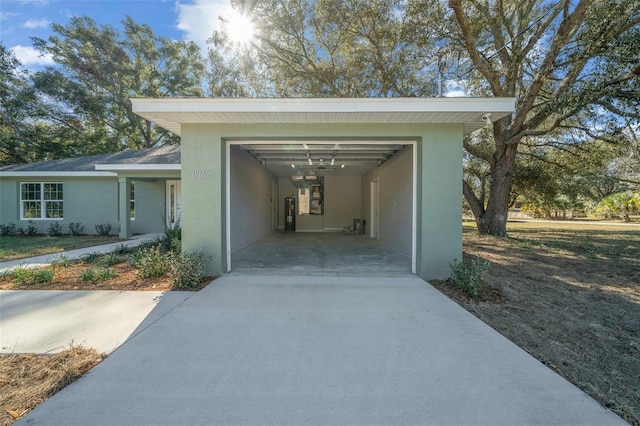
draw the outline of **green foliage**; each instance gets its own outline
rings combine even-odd
[[[25,230],[25,234],[30,236],[35,235],[38,233],[38,229],[36,225],[32,222],[34,221],[29,220],[27,226]]]
[[[150,148],[162,144],[178,142],[178,137],[132,113],[129,99],[133,97],[163,97],[202,96],[201,83],[204,68],[199,47],[193,42],[174,40],[156,36],[149,25],[138,24],[128,16],[122,23],[122,31],[109,25],[102,25],[88,17],[70,17],[68,24],[52,24],[53,35],[47,39],[34,39],[34,46],[44,55],[51,55],[59,67],[46,69],[34,75],[35,86],[44,93],[77,113],[79,138],[93,141],[94,149],[104,152],[118,151],[126,147],[130,149]]]
[[[481,260],[479,256],[467,265],[455,258],[450,264],[451,270],[451,282],[473,297],[477,297],[482,287],[485,273],[490,266],[490,262]]]
[[[78,236],[82,235],[85,226],[78,222],[72,222],[68,224],[69,232],[71,235]]]
[[[105,255],[101,258],[100,262],[103,266],[108,267],[118,264],[123,262],[123,258],[118,253],[114,252]]]
[[[95,230],[97,235],[102,236],[109,236],[112,228],[112,226],[109,222],[105,224],[99,224],[95,225]]]
[[[5,225],[3,224],[0,225],[0,236],[12,236],[17,234],[18,230],[16,224],[12,222],[9,223]]]
[[[96,268],[90,267],[81,272],[81,278],[83,282],[90,282],[105,281],[117,277],[117,273],[109,268]]]
[[[606,217],[611,217],[614,215],[620,215],[625,222],[630,222],[630,215],[633,214],[640,213],[640,192],[635,193],[629,191],[611,195],[603,199],[597,206],[596,212],[605,216]]]
[[[181,239],[182,233],[180,224],[176,223],[173,227],[165,226],[164,234],[160,241],[164,249],[179,252],[181,251]]]
[[[115,254],[120,255],[124,255],[130,252],[131,249],[125,244],[123,243],[121,243],[117,245],[114,251]]]
[[[62,235],[63,231],[63,228],[61,224],[57,222],[51,222],[48,227],[48,231],[47,232],[49,236],[58,236]]]
[[[170,263],[167,257],[162,254],[161,249],[161,245],[157,245],[155,246],[142,248],[134,255],[134,263],[138,270],[138,275],[142,278],[158,278],[163,276],[170,270]]]
[[[174,278],[174,286],[177,288],[190,288],[198,285],[203,277],[205,261],[208,258],[202,253],[171,252],[170,259],[171,276]]]
[[[87,253],[81,257],[81,260],[86,264],[94,263],[101,257],[101,253],[95,251],[93,252]]]
[[[12,271],[12,274],[17,285],[28,286],[34,285],[42,283],[49,283],[53,281],[54,273],[52,268],[25,268],[21,267]]]
[[[52,264],[53,266],[57,266],[65,268],[70,266],[71,262],[68,258],[68,257],[63,254],[62,253]]]

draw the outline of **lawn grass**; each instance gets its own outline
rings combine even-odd
[[[34,236],[0,236],[0,262],[41,255],[57,253],[69,250],[99,245],[112,243],[120,241],[117,236],[100,236],[94,235],[78,236],[64,235],[58,236],[36,235]]]

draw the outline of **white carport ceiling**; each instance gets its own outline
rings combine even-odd
[[[466,135],[486,125],[487,117],[491,120],[499,120],[515,110],[515,98],[283,98],[279,99],[263,98],[157,98],[131,99],[134,113],[178,135],[183,124],[415,124],[462,124]],[[319,174],[353,174],[360,175],[384,161],[400,149],[408,141],[357,141],[305,141],[287,140],[280,143],[253,141],[236,142],[278,176],[306,173],[313,170]]]
[[[362,175],[371,168],[381,165],[395,154],[406,147],[407,141],[286,141],[276,142],[272,141],[264,142],[250,141],[252,142],[238,142],[239,147],[250,154],[277,176],[305,175],[312,174],[329,176],[344,175]]]

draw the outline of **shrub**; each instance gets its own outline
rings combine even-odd
[[[114,253],[118,255],[122,255],[127,254],[130,250],[130,249],[126,244],[122,243],[121,243],[117,245],[114,251]]]
[[[134,263],[138,270],[138,275],[142,278],[158,278],[164,275],[169,271],[170,263],[168,256],[164,256],[161,252],[161,245],[155,245],[157,246],[142,248],[137,252],[134,258]]]
[[[17,228],[15,224],[11,222],[5,225],[0,225],[0,236],[9,236],[16,235],[17,231]]]
[[[104,268],[98,269],[90,267],[81,273],[81,278],[83,282],[90,282],[105,281],[116,277],[117,273],[108,268]]]
[[[108,267],[118,264],[123,262],[123,259],[115,252],[103,256],[100,262],[103,266]]]
[[[16,284],[21,285],[33,285],[41,283],[49,283],[53,281],[54,274],[52,268],[27,268],[22,267],[15,269],[12,273]]]
[[[95,225],[95,230],[97,235],[102,236],[109,236],[112,228],[112,225],[108,223],[105,224],[99,224]]]
[[[59,266],[65,268],[70,266],[71,264],[70,260],[63,254],[62,254],[51,264],[54,266]]]
[[[100,258],[101,254],[101,253],[95,251],[93,252],[87,253],[81,257],[81,260],[86,264],[93,263],[98,259]]]
[[[204,262],[206,258],[204,254],[200,252],[194,253],[179,253],[175,252],[170,254],[171,260],[171,275],[174,280],[174,286],[178,288],[187,288],[195,286],[199,284],[203,276],[204,270]]]
[[[467,265],[455,259],[450,263],[451,271],[451,280],[454,284],[473,297],[477,297],[482,287],[485,272],[490,267],[490,262],[481,260],[479,256],[478,256]]]
[[[82,235],[85,226],[78,222],[72,222],[68,224],[69,232],[71,235],[78,236]]]
[[[28,235],[35,235],[38,233],[38,229],[36,225],[32,222],[34,221],[29,220],[28,223],[27,227],[25,230],[25,234]]]
[[[173,251],[180,252],[181,248],[181,227],[178,222],[172,228],[165,225],[164,235],[161,239],[161,243],[165,249]]]
[[[63,229],[62,225],[58,222],[53,222],[49,224],[47,232],[49,236],[58,236],[62,234]]]

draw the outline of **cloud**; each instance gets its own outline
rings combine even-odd
[[[53,58],[49,55],[41,55],[37,50],[32,47],[18,45],[11,48],[10,49],[16,57],[19,59],[23,66],[27,67],[34,66],[43,66],[50,65],[54,64]]]
[[[19,15],[18,13],[10,12],[5,12],[0,10],[0,20],[10,20]]]
[[[48,27],[51,23],[52,22],[46,19],[30,19],[20,25],[24,28],[30,29],[39,28],[44,28]]]
[[[177,21],[177,29],[185,33],[185,39],[195,42],[203,48],[206,48],[206,40],[211,37],[214,31],[220,29],[220,16],[228,15],[231,10],[230,0],[193,0],[188,3],[181,3],[179,0],[176,4],[176,9],[178,14]]]

